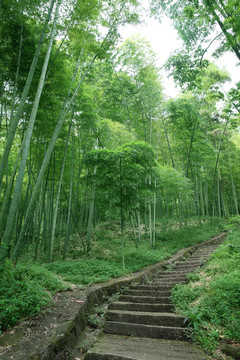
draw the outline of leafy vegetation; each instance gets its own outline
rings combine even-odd
[[[59,291],[67,288],[58,277],[40,265],[24,264],[20,264],[14,267],[10,262],[6,262],[4,266],[1,267],[0,288],[0,329],[1,331],[13,326],[21,320],[37,314],[45,307],[51,303],[53,294]]]
[[[122,271],[121,264],[112,263],[104,260],[94,259],[88,260],[82,260],[73,262],[67,261],[54,262],[46,266],[47,269],[51,271],[60,275],[64,280],[73,282],[73,283],[86,285],[98,282],[102,282],[118,276],[122,275]]]
[[[224,242],[216,251],[203,269],[198,270],[189,276],[190,283],[185,285],[178,285],[173,289],[172,296],[174,302],[180,312],[186,316],[191,326],[192,330],[191,336],[195,342],[200,344],[207,350],[212,351],[216,349],[220,341],[240,341],[240,305],[239,301],[240,295],[239,281],[240,271],[240,265],[239,229],[240,219],[237,217],[230,221],[226,228],[232,228],[232,232],[229,234]]]
[[[102,229],[101,233],[101,238],[96,239],[96,243],[92,250],[91,259],[87,258],[79,260],[58,261],[47,264],[36,264],[20,262],[14,268],[12,262],[6,262],[5,266],[1,268],[2,272],[0,284],[0,326],[2,331],[14,325],[26,317],[33,316],[39,313],[44,307],[49,306],[52,302],[52,295],[57,292],[66,289],[72,284],[76,284],[83,288],[94,283],[103,282],[137,270],[160,261],[168,257],[179,249],[197,242],[202,241],[218,232],[218,225],[209,223],[201,225],[201,234],[198,226],[192,226],[191,230],[193,237],[189,240],[189,229],[185,228],[166,233],[164,241],[159,241],[158,246],[154,251],[150,251],[148,241],[145,241],[140,251],[136,247],[132,237],[124,239],[129,242],[126,248],[126,269],[122,270],[121,249],[119,245],[121,239],[114,238],[106,240]],[[103,231],[107,236],[107,225]]]
[[[233,0],[221,1],[151,0],[152,15],[158,17],[165,13],[170,17],[184,42],[184,47],[170,56],[165,66],[183,91],[177,98],[167,99],[162,84],[160,67],[149,43],[138,35],[121,42],[120,30],[124,25],[140,23],[143,12],[141,0],[31,0],[1,0],[0,5],[0,268],[0,323],[3,330],[28,316],[32,316],[51,303],[51,295],[66,287],[65,282],[72,282],[83,286],[107,280],[162,260],[182,248],[208,238],[217,232],[218,225],[212,222],[230,218],[238,224],[240,178],[239,171],[240,149],[239,122],[240,83],[226,93],[221,88],[229,79],[228,73],[205,58],[206,53],[213,42],[219,40],[214,56],[218,56],[230,50],[240,59],[239,1]],[[200,287],[181,287],[177,290],[184,300],[181,305],[187,312],[188,302],[196,303],[197,309],[189,318],[197,332],[201,327],[199,318],[203,318],[213,339],[221,337],[223,324],[227,324],[226,338],[239,338],[237,329],[239,314],[236,306],[238,293],[237,276],[238,247],[234,228],[230,245],[216,255],[201,282],[197,274],[190,276]],[[227,293],[231,293],[234,312],[230,313],[230,305]],[[204,296],[208,292],[214,294],[214,298]],[[207,280],[212,276],[217,278],[211,283]]]

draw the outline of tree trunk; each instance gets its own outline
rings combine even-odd
[[[217,176],[217,188],[218,204],[218,211],[220,219],[222,217],[221,208],[220,192],[220,187],[219,176]]]
[[[132,213],[130,213],[130,216],[132,227],[134,237],[134,241],[136,246],[136,248],[138,248],[138,244],[136,232],[134,221],[134,219]]]
[[[156,241],[156,201],[157,203],[156,198],[156,192],[154,192],[153,210],[153,228],[152,235],[153,233],[153,238],[152,243],[153,241],[153,247],[155,247]],[[155,183],[155,188],[156,186],[156,181]]]
[[[63,251],[63,260],[65,260],[68,248],[69,241],[70,235],[71,221],[71,217],[72,199],[73,186],[74,170],[74,162],[73,143],[73,133],[72,136],[72,148],[71,167],[71,175],[70,186],[68,203],[67,220],[66,232],[65,237]]]
[[[229,166],[231,181],[232,192],[234,201],[235,209],[237,215],[239,215],[238,207],[238,203],[237,198],[236,189],[233,178],[232,169],[230,153],[229,148],[229,137],[228,139],[228,154]]]
[[[46,30],[51,17],[52,12],[54,4],[56,0],[52,0],[50,5],[43,29],[40,35],[39,41],[37,46],[31,66],[28,75],[24,89],[21,98],[16,114],[10,125],[7,138],[6,144],[4,149],[4,153],[1,161],[0,168],[0,189],[1,189],[4,173],[8,160],[9,153],[11,149],[16,130],[18,123],[21,118],[24,106],[26,102],[28,95],[32,82],[34,74],[37,64],[44,39]]]
[[[95,187],[95,182],[94,182],[92,190],[90,206],[89,214],[88,218],[87,233],[87,253],[89,253],[91,244],[91,235],[93,219],[94,210],[95,198],[95,191],[96,185]],[[96,175],[97,167],[96,165],[94,168],[94,176]]]
[[[138,232],[138,243],[140,246],[141,242],[141,220],[140,215],[140,211],[138,208],[137,212],[137,216]]]
[[[58,210],[58,206],[60,197],[62,182],[64,171],[66,159],[67,151],[68,149],[69,137],[71,129],[71,123],[70,123],[67,137],[65,145],[64,155],[63,160],[59,182],[56,200],[54,208],[53,217],[52,229],[51,233],[50,246],[49,253],[48,262],[51,262],[52,261],[52,257],[54,244],[55,235],[56,225]]]
[[[57,6],[55,14],[53,26],[49,42],[48,47],[43,66],[39,82],[38,87],[34,101],[32,111],[26,132],[24,135],[22,157],[20,161],[19,168],[10,209],[4,234],[3,237],[3,242],[8,249],[10,243],[13,232],[17,209],[19,205],[19,201],[21,194],[23,181],[28,155],[32,133],[42,92],[45,80],[45,77],[50,56],[54,38],[56,29],[56,23],[58,18],[58,14],[61,0],[59,0]]]

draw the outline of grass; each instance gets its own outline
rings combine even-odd
[[[173,300],[179,312],[188,318],[192,329],[192,340],[196,343],[200,344],[204,349],[214,353],[218,347],[221,341],[240,342],[240,285],[239,281],[240,277],[240,246],[239,241],[240,217],[236,225],[236,218],[234,218],[234,222],[227,225],[231,230],[224,243],[217,250],[204,268],[195,272],[190,278],[191,282],[189,284],[176,286],[173,290],[172,295]]]
[[[218,224],[209,222],[198,226],[192,226],[166,232],[161,232],[161,236],[157,234],[155,249],[150,250],[148,239],[143,239],[140,246],[136,248],[131,234],[126,237],[125,242],[125,256],[126,268],[123,272],[121,262],[121,240],[117,233],[118,230],[114,224],[103,224],[95,230],[94,239],[91,251],[89,255],[81,255],[80,260],[78,251],[72,248],[70,254],[72,258],[65,261],[55,261],[50,264],[34,264],[30,262],[21,262],[14,267],[8,261],[2,269],[2,275],[0,279],[0,331],[11,327],[23,319],[37,314],[45,307],[50,305],[52,301],[52,295],[57,292],[67,288],[66,282],[78,285],[84,287],[95,283],[107,281],[112,278],[119,277],[127,273],[133,272],[169,257],[180,249],[194,244],[207,239],[219,232]]]

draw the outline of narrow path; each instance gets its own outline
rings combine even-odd
[[[84,356],[84,360],[175,360],[181,359],[192,360],[205,360],[210,358],[205,353],[187,341],[188,328],[186,326],[184,317],[174,313],[174,307],[171,301],[170,293],[173,286],[178,283],[187,283],[186,275],[205,263],[208,258],[218,245],[207,245],[200,248],[191,255],[187,260],[175,263],[172,269],[167,271],[161,271],[155,275],[150,283],[143,285],[131,285],[128,290],[124,291],[117,301],[109,305],[104,328],[104,334],[95,345],[95,347]]]
[[[76,287],[69,291],[56,294],[52,308],[47,309],[45,314],[40,315],[32,319],[27,319],[0,337],[0,360],[53,360],[76,359],[83,360],[83,354],[89,347],[99,332],[87,327],[88,318],[89,314],[93,314],[97,304],[104,310],[108,298],[123,288],[128,288],[108,310],[105,332],[96,344],[95,348],[85,355],[85,359],[94,359],[165,360],[177,359],[198,360],[207,359],[206,355],[185,340],[185,330],[183,317],[176,315],[170,297],[170,289],[177,282],[186,281],[186,274],[202,264],[214,249],[213,243],[219,245],[227,234],[223,233],[189,248],[180,250],[170,258],[134,273],[115,279],[103,284],[96,284],[83,290]],[[180,259],[186,258],[190,254],[194,254],[187,261],[179,263]],[[167,267],[171,266],[175,265],[168,271],[162,271]],[[146,282],[142,285],[136,284]],[[172,340],[176,338],[182,340]]]

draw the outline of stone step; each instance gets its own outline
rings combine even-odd
[[[158,290],[133,290],[135,289],[129,290],[124,290],[123,295],[140,296],[163,296],[162,291],[168,290],[169,291],[172,287],[171,285],[167,284],[165,285],[160,285],[158,288]]]
[[[149,303],[141,303],[123,302],[117,302],[110,304],[108,308],[110,310],[120,310],[137,311],[156,312],[173,312],[175,308],[173,304],[169,304]]]
[[[127,336],[138,336],[146,338],[153,338],[173,340],[186,341],[187,339],[187,329],[180,327],[161,326],[151,325],[135,324],[122,322],[112,321],[106,321],[104,327],[104,332],[110,334],[122,335]]]
[[[181,316],[171,313],[167,313],[145,312],[141,312],[135,311],[135,312],[119,310],[109,310],[106,315],[106,320],[108,321],[121,322],[138,324],[151,325],[161,326],[176,327],[184,327],[185,317]]]
[[[189,270],[188,269],[184,270],[179,270],[180,274],[180,276],[175,268],[172,272],[164,273],[162,273],[156,274],[154,278],[152,279],[164,279],[169,280],[173,279],[176,280],[186,280],[187,276],[187,275],[189,272]]]
[[[149,339],[137,337],[128,337],[116,335],[109,335],[105,334],[101,338],[94,346],[84,357],[84,360],[157,360],[208,360],[209,358],[203,351],[188,342],[159,339]]]
[[[132,289],[124,290],[125,291],[121,294],[123,295],[127,295],[136,296],[141,295],[146,296],[150,295],[151,296],[163,296],[163,292],[169,291],[172,289],[172,285],[167,283],[162,285],[160,284],[157,289],[158,290],[149,289],[151,290],[145,289],[147,290],[139,289],[141,290],[134,289]],[[153,281],[151,284],[151,285],[155,285]]]
[[[212,252],[215,251],[216,247],[208,248],[210,247],[203,249],[199,250],[192,254],[192,256],[197,257],[205,256],[207,257],[211,256]]]
[[[186,342],[188,330],[184,327],[185,323],[184,317],[175,314],[170,294],[173,286],[178,283],[186,283],[188,274],[201,267],[208,259],[217,246],[209,244],[208,247],[200,248],[184,261],[174,263],[169,270],[161,271],[153,275],[152,281],[147,284],[133,285],[120,296],[118,301],[109,305],[104,329],[105,335],[101,338],[99,347],[95,346],[90,355],[86,360],[195,360],[206,360],[210,358],[195,347],[190,348],[190,345]],[[183,348],[180,344],[184,344]]]
[[[211,254],[205,253],[207,254],[201,253],[199,254],[194,254],[189,258],[187,259],[197,259],[195,260],[202,259],[208,259],[210,255]]]
[[[195,259],[197,260],[201,258],[207,258],[211,255],[208,253],[202,253],[204,252],[197,254],[196,253],[192,255],[192,256],[188,258],[188,260],[191,259]]]
[[[153,280],[157,280],[166,282],[167,281],[185,281],[187,278],[187,274],[186,274],[182,276],[175,276],[169,275],[165,276],[161,275],[155,277]]]
[[[159,285],[157,283],[156,285],[152,282],[146,285],[131,285],[129,288],[129,290],[157,290],[159,289]],[[164,296],[169,296],[167,295],[171,292],[167,291],[161,291],[163,297]],[[165,292],[165,295],[164,294]]]
[[[129,355],[128,354],[126,358],[126,356],[113,354],[111,350],[107,350],[110,352],[104,352],[103,354],[99,353],[92,352],[91,350],[86,354],[85,355],[83,359],[86,360],[137,360],[140,358],[136,359],[136,357],[129,357]],[[132,355],[135,356],[135,354]]]
[[[188,280],[187,279],[183,280],[165,280],[164,278],[164,280],[156,278],[153,282],[154,286],[155,285],[159,284],[159,286],[164,286],[169,285],[174,286],[174,285],[179,283],[183,284],[188,282]]]
[[[161,276],[167,275],[168,276],[176,276],[174,275],[178,276],[178,275],[182,276],[186,276],[189,272],[189,270],[188,269],[184,270],[176,270],[175,267],[172,271],[168,271],[160,272],[157,274]],[[157,276],[157,275],[153,275],[156,276]]]
[[[192,264],[182,263],[177,263],[175,267],[174,266],[174,270],[182,268],[184,269],[195,268],[200,265],[198,264],[200,263],[196,264]]]
[[[202,263],[202,260],[200,259],[196,260],[190,260],[176,263],[178,264],[176,265],[198,265]]]
[[[154,275],[154,277],[158,277],[173,278],[178,278],[183,279],[181,278],[186,278],[186,273],[183,271],[178,271],[180,272],[175,271],[175,270],[174,268],[171,272],[167,271],[169,272],[164,271],[166,272],[159,272]]]
[[[180,270],[178,271],[182,271],[181,270],[187,271],[186,273],[192,272],[196,270],[196,269],[200,267],[200,264],[199,266],[185,265],[175,265],[177,266],[173,269],[176,271]]]
[[[198,253],[195,253],[191,256],[187,259],[195,259],[204,258],[208,258],[211,254],[208,252],[202,252]]]
[[[142,296],[136,296],[124,295],[120,295],[118,299],[119,302],[132,302],[141,303],[160,304],[171,304],[171,297],[160,297]]]

